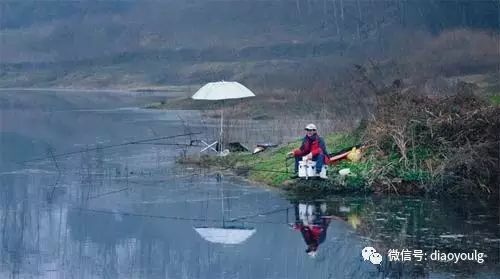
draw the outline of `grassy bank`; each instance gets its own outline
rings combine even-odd
[[[293,173],[293,159],[287,159],[287,153],[300,145],[300,139],[295,142],[291,143],[260,153],[254,154],[247,152],[232,153],[225,157],[211,156],[206,155],[194,158],[179,158],[179,163],[192,164],[196,164],[205,167],[215,167],[223,170],[227,170],[246,177],[250,180],[276,187],[286,187],[298,183],[290,178]],[[325,137],[328,149],[334,152],[353,145],[357,143],[359,139],[359,135],[355,134],[343,134],[329,135]],[[352,183],[345,184],[339,183],[334,179],[326,181],[314,181],[314,185],[321,187],[326,187],[335,190],[342,191],[352,187],[359,189],[363,188],[361,183],[355,185]],[[333,171],[338,167],[329,168]],[[360,167],[358,171],[363,171]]]
[[[247,153],[233,153],[225,157],[207,156],[196,158],[180,158],[179,162],[215,167],[242,175],[253,181],[286,189],[311,189],[311,186],[317,189],[339,192],[392,192],[402,194],[433,193],[492,193],[498,191],[499,171],[498,167],[500,130],[499,123],[500,107],[487,100],[466,92],[461,92],[455,96],[438,98],[423,96],[409,92],[402,93],[397,91],[378,96],[378,107],[373,119],[350,133],[339,133],[324,136],[329,152],[333,153],[359,143],[367,143],[368,147],[363,152],[362,158],[359,162],[344,161],[329,167],[329,179],[325,181],[290,179],[293,169],[293,160],[286,160],[286,153],[300,145],[300,140],[254,155]],[[350,168],[351,174],[343,177],[337,174],[341,168]]]
[[[386,158],[377,156],[374,147],[366,149],[362,161],[354,162],[347,160],[342,161],[337,164],[328,166],[328,180],[312,179],[308,180],[298,179],[292,179],[294,158],[287,158],[286,154],[300,145],[300,140],[296,141],[261,153],[253,154],[245,152],[232,153],[224,157],[204,155],[200,157],[179,158],[178,162],[184,164],[193,164],[203,167],[208,167],[233,173],[247,178],[252,181],[287,190],[295,189],[300,191],[315,190],[338,192],[388,192],[392,191],[400,193],[416,192],[418,190],[408,188],[408,184],[414,184],[422,182],[423,171],[401,170],[397,172],[402,178],[395,177],[386,182],[382,182],[389,177],[390,169],[394,170],[400,167],[397,161],[397,154],[392,154]],[[344,133],[332,134],[324,136],[329,152],[333,153],[360,143],[365,129],[359,129],[357,133]],[[351,174],[347,176],[338,176],[338,171],[344,168],[350,168]],[[394,183],[399,184],[398,188],[394,188]]]

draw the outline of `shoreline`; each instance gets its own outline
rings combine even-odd
[[[197,85],[168,85],[166,86],[155,86],[133,87],[105,87],[101,88],[89,87],[0,87],[0,91],[44,91],[67,92],[84,92],[97,93],[101,92],[106,93],[135,93],[139,94],[150,93],[185,93],[187,88],[188,89],[199,86]]]
[[[197,162],[183,162],[177,161],[177,165],[192,166],[208,170],[214,173],[220,173],[225,175],[229,175],[246,182],[254,186],[278,192],[286,196],[290,195],[293,196],[298,195],[307,197],[313,199],[339,195],[344,196],[358,196],[367,195],[377,197],[385,197],[432,198],[440,199],[443,198],[450,198],[460,200],[473,198],[479,200],[484,200],[495,199],[497,195],[494,193],[488,193],[482,192],[476,193],[472,192],[468,193],[462,192],[432,191],[427,192],[422,188],[418,191],[411,190],[412,184],[407,184],[409,190],[396,192],[389,187],[379,184],[375,184],[370,186],[366,185],[362,188],[351,188],[335,184],[332,178],[340,177],[338,173],[334,174],[328,173],[329,180],[323,180],[314,178],[308,180],[297,178],[294,179],[290,178],[286,179],[283,184],[278,185],[274,185],[261,180],[252,178],[249,174],[252,170],[241,167],[228,168],[217,163],[210,159],[206,161],[203,159]],[[292,175],[291,172],[286,175]],[[333,169],[330,165],[329,169]]]
[[[52,87],[54,88],[46,87],[48,88],[42,87],[7,87],[5,88],[0,88],[0,91],[44,91],[67,92],[72,92],[70,93],[79,92],[87,92],[96,93],[100,92],[107,93],[132,93],[134,92],[127,89],[103,89],[83,88],[79,88],[67,87],[69,88],[61,87]]]

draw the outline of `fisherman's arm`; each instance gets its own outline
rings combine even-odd
[[[298,157],[306,155],[304,152],[305,144],[305,139],[304,139],[301,144],[300,148],[294,150],[288,153],[289,157],[290,156]]]

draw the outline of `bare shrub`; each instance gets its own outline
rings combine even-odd
[[[408,93],[395,92],[380,97],[378,110],[368,127],[367,137],[372,140],[379,151],[387,157],[396,152],[403,163],[402,167],[407,170],[417,171],[426,173],[434,183],[444,186],[451,186],[448,190],[453,191],[460,189],[472,190],[477,188],[488,192],[497,190],[495,186],[498,182],[500,169],[498,169],[500,128],[499,123],[500,108],[490,105],[479,97],[469,92],[460,92],[453,96],[439,98],[423,96],[416,93]]]

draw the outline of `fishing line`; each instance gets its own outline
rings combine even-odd
[[[231,166],[233,167],[229,167],[219,168],[222,170],[227,170],[246,171],[250,171],[265,172],[276,173],[285,174],[289,174],[289,172],[287,171],[283,171],[267,169],[263,169],[247,167],[239,167]]]
[[[290,174],[289,170],[284,171],[268,169],[255,168],[249,167],[243,167],[229,166],[227,167],[217,167],[216,170],[221,171],[225,171],[229,170],[234,171],[246,171],[265,172],[283,174]],[[130,174],[138,174],[134,177],[146,177],[152,175],[151,171],[144,173],[144,170],[150,170],[148,167],[147,169],[132,171],[128,170]],[[180,178],[194,176],[199,176],[199,173],[191,173],[193,174],[176,175],[176,178]],[[154,174],[177,174],[173,171],[163,171],[161,172],[155,172]],[[61,172],[67,174],[82,174],[77,171],[71,171],[69,172]],[[143,182],[135,182],[131,181],[129,182],[138,184]],[[106,174],[104,173],[91,173],[94,174]],[[207,168],[201,167],[199,169],[205,169]],[[169,181],[171,180],[163,180],[163,182]],[[42,160],[41,158],[36,160]],[[25,162],[30,162],[29,160]]]
[[[49,156],[38,158],[17,162],[19,164],[29,163],[30,162],[41,161],[52,158],[52,159],[62,157],[94,151],[101,150],[129,145],[145,143],[153,141],[168,139],[179,137],[188,136],[202,133],[198,132],[196,133],[190,133],[171,136],[167,136],[155,138],[140,140],[127,142],[119,144],[110,145],[104,146],[100,146],[93,148],[62,153],[56,154]]]
[[[117,214],[125,216],[140,217],[171,220],[182,221],[190,221],[211,222],[222,222],[222,219],[215,219],[197,218],[193,218],[174,216],[156,215],[125,212],[117,211],[100,210],[96,209],[90,209],[78,207],[73,207],[72,209],[84,212],[98,213],[103,214],[108,214],[113,215]],[[269,224],[288,225],[288,223],[283,222],[261,221],[245,221],[245,223],[258,224]],[[225,222],[233,222],[235,221],[229,220]]]
[[[236,218],[233,218],[228,221],[233,222],[250,218],[255,217],[257,217],[261,215],[268,215],[280,212],[289,210],[290,209],[294,207],[292,206],[289,207],[278,209],[273,210],[261,213],[259,213],[252,215],[244,216]]]
[[[87,200],[94,199],[105,196],[118,193],[125,191],[130,189],[130,187],[125,187],[127,188],[123,188],[118,190],[111,191],[96,195],[92,196],[87,198]]]

